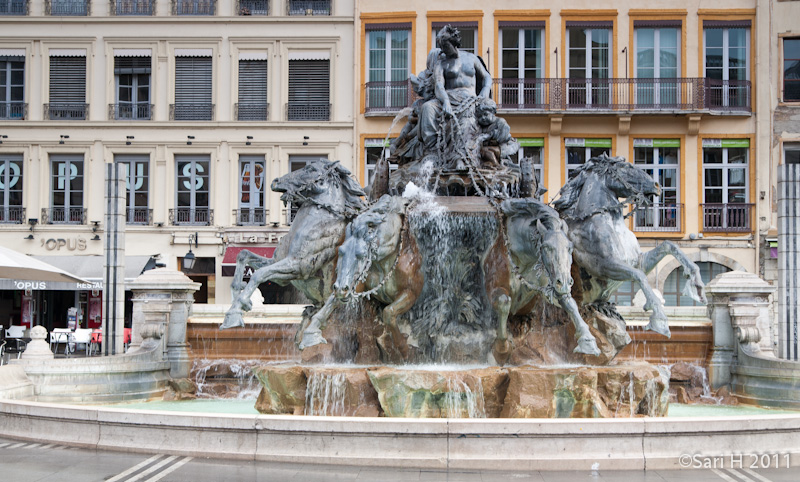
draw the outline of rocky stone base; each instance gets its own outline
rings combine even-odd
[[[253,370],[263,387],[255,408],[261,413],[274,414],[405,417],[410,418],[605,418],[645,416],[658,417],[666,415],[669,401],[668,378],[655,367],[645,362],[602,367],[583,366],[552,368],[528,366],[505,368],[495,367],[448,371],[387,367],[322,367],[291,365],[270,365]]]

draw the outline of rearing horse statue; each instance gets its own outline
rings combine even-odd
[[[630,280],[638,282],[646,298],[645,310],[653,310],[646,328],[669,337],[670,332],[666,315],[661,302],[648,282],[646,276],[666,255],[671,254],[679,261],[688,280],[685,287],[685,294],[702,303],[707,302],[699,269],[676,245],[666,240],[655,248],[643,254],[635,236],[626,225],[622,210],[627,201],[635,204],[646,203],[649,196],[660,195],[660,186],[646,173],[621,158],[604,155],[593,158],[572,173],[568,182],[562,188],[553,205],[568,225],[570,238],[574,247],[573,258],[581,269],[584,282],[583,304],[608,302],[611,296],[624,281]],[[620,203],[619,198],[627,199]],[[588,275],[588,282],[583,275]]]
[[[304,167],[274,180],[270,189],[283,193],[281,200],[299,208],[289,231],[281,240],[272,258],[263,258],[243,249],[237,257],[237,266],[232,286],[233,302],[224,319],[221,329],[243,326],[242,312],[252,309],[250,298],[261,282],[271,281],[283,286],[290,283],[314,302],[314,308],[304,310],[303,320],[295,338],[296,343],[310,321],[312,316],[330,295],[335,276],[335,269],[338,247],[343,242],[347,223],[366,207],[362,198],[366,194],[347,170],[337,162],[321,159],[311,162]],[[256,269],[247,284],[243,280],[244,271],[248,266]]]

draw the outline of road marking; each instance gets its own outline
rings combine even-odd
[[[53,444],[47,444],[49,445],[45,445],[40,448],[42,449],[46,449],[53,448],[56,446]]]
[[[0,443],[0,448],[3,448],[11,444],[9,443]]]
[[[136,476],[129,479],[125,482],[135,482],[140,479],[152,473],[157,471],[163,467],[169,464],[178,458],[178,456],[171,456],[166,459],[161,461],[145,470],[136,475]]]
[[[735,469],[730,468],[725,470],[729,471],[728,472],[746,482],[755,482],[754,480],[748,477]]]
[[[107,480],[106,482],[117,482],[151,464],[165,455],[156,455],[136,465],[112,478]]]
[[[757,479],[763,482],[772,482],[771,480],[763,476],[748,468],[741,469]]]
[[[6,448],[10,449],[14,449],[19,448],[27,444],[25,443],[19,443],[12,445]]]
[[[42,445],[38,443],[36,444],[31,444],[27,446],[26,446],[23,448],[30,449],[36,448],[41,446]]]
[[[144,482],[156,482],[185,464],[194,459],[192,457],[185,457],[163,471],[157,474],[153,477]]]

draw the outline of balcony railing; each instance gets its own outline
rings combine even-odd
[[[151,117],[153,109],[153,104],[109,104],[109,118],[117,120],[151,120]]]
[[[215,104],[170,104],[170,120],[199,120],[214,121]]]
[[[28,104],[23,102],[0,102],[0,120],[24,120],[27,116],[27,110]]]
[[[213,224],[213,209],[207,208],[177,208],[169,210],[169,222],[173,225],[191,225],[208,226]]]
[[[45,0],[45,10],[46,15],[55,16],[86,16],[90,15],[90,0]]]
[[[25,218],[26,208],[19,206],[2,206],[0,209],[0,223],[5,224],[22,224],[25,222]]]
[[[709,110],[718,111],[751,111],[751,85],[750,81],[733,80],[721,80],[706,78],[706,105]]]
[[[46,208],[42,209],[41,218],[41,224],[86,224],[86,213],[84,207],[54,207],[49,209]]]
[[[238,0],[236,10],[240,16],[266,16],[270,14],[270,4],[269,0]]]
[[[19,16],[24,16],[28,14],[28,0],[0,0],[0,15]]]
[[[394,81],[370,82],[366,82],[366,113],[389,112],[396,112],[414,103],[415,95],[408,80]]]
[[[264,208],[241,208],[237,210],[233,210],[233,213],[236,224],[240,226],[245,225],[251,225],[262,226],[266,224],[266,221],[269,214],[269,210]]]
[[[130,225],[152,225],[152,216],[153,210],[151,209],[140,207],[135,207],[133,208],[127,208],[126,223]]]
[[[44,104],[44,118],[51,120],[85,120],[88,109],[88,104]]]
[[[709,203],[701,205],[704,232],[752,232],[752,217],[751,212],[754,205],[746,203],[712,204]]]
[[[682,231],[682,225],[681,218],[684,206],[681,203],[676,205],[659,205],[643,207],[637,210],[634,216],[634,231],[639,232],[678,232]]]
[[[235,113],[234,114],[235,118],[240,121],[264,121],[269,120],[268,114],[269,108],[269,104],[265,103],[261,104],[250,104],[236,103],[234,106]]]
[[[286,105],[286,119],[290,121],[325,121],[330,120],[330,116],[331,104],[296,104],[290,103]]]
[[[111,14],[115,16],[153,16],[155,9],[155,0],[110,0]]]
[[[331,0],[287,0],[287,15],[293,16],[314,15],[331,15]]]
[[[211,16],[215,15],[216,4],[216,0],[172,0],[172,15],[184,15],[191,16],[196,15],[201,16],[206,15]]]

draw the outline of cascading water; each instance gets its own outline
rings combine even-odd
[[[307,383],[306,394],[305,415],[330,416],[345,415],[346,378],[344,373],[322,373],[314,372],[309,377]]]
[[[196,359],[193,365],[192,371],[197,388],[196,397],[201,398],[256,399],[261,390],[261,385],[252,372],[252,368],[264,364],[256,360],[234,360],[226,359],[220,360]]]
[[[478,379],[475,387],[471,388],[461,377],[452,375],[445,375],[447,378],[447,390],[444,394],[444,398],[442,404],[444,412],[447,418],[486,418],[483,388],[482,382]]]

